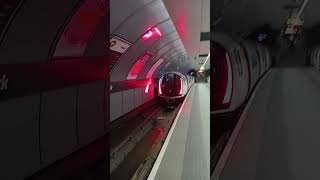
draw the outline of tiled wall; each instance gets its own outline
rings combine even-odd
[[[145,93],[145,88],[138,88],[121,91],[110,94],[110,121],[113,121],[118,118],[124,115],[138,107],[151,100],[154,98],[154,85],[150,85],[148,93]]]

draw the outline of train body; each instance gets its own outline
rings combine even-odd
[[[187,94],[189,90],[194,83],[194,77],[190,75],[183,74],[179,72],[168,72],[164,74],[159,78],[158,87],[158,96],[160,97],[161,101],[169,103],[174,103],[181,102],[181,101]]]
[[[211,59],[213,62],[213,70],[211,75],[214,80],[212,81],[211,102],[213,103],[211,106],[211,113],[215,114],[232,112],[239,108],[247,99],[260,78],[271,68],[271,59],[270,50],[265,46],[249,40],[243,41],[236,41],[223,33],[215,32],[211,34],[211,48],[213,48],[213,54]]]

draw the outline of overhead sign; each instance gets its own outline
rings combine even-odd
[[[128,41],[124,40],[124,39],[117,36],[115,36],[111,38],[110,43],[110,50],[118,52],[123,54],[124,53],[125,53],[128,48],[133,44]]]
[[[113,36],[110,41],[110,52],[111,54],[110,71],[111,69],[110,74],[115,64],[122,54],[124,54],[127,50],[127,49],[133,44],[128,41],[122,38],[117,36]]]

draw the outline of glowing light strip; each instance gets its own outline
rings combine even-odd
[[[153,33],[151,31],[147,31],[149,32],[147,33],[143,36],[143,38],[147,38],[151,37]]]
[[[149,30],[148,31],[147,33],[143,35],[143,38],[146,39],[150,38],[154,33],[155,30],[156,34],[158,34],[161,38],[162,34],[158,28],[153,28]]]
[[[181,87],[180,85],[180,90],[179,95],[182,95],[182,78],[180,78],[180,83]]]
[[[153,30],[155,30],[159,36],[162,36],[162,34],[159,30],[158,28],[154,28]]]
[[[208,59],[209,59],[210,55],[210,53],[209,53],[206,59],[204,64],[199,68],[202,70],[203,70],[205,65],[206,64]]]
[[[145,90],[145,93],[148,93],[149,89],[150,83],[148,83]]]
[[[161,87],[162,79],[162,77],[159,81],[159,94],[162,95]]]

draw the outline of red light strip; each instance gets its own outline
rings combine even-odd
[[[180,83],[181,87],[180,85],[180,90],[179,95],[182,95],[182,79],[180,77]]]
[[[159,36],[163,36],[162,35],[158,28],[154,28],[153,30],[155,30]]]
[[[154,35],[154,33],[155,31],[157,35],[158,33],[158,37],[159,35],[161,38],[162,34],[158,28],[153,28],[149,30],[148,31],[148,32],[143,35],[143,39],[148,39]]]
[[[148,93],[149,89],[149,85],[151,84],[148,83],[145,90],[145,93]]]
[[[162,77],[159,81],[159,94],[162,95],[161,85],[162,81]]]
[[[146,39],[151,37],[153,33],[151,32],[153,31],[149,31],[142,37]]]

